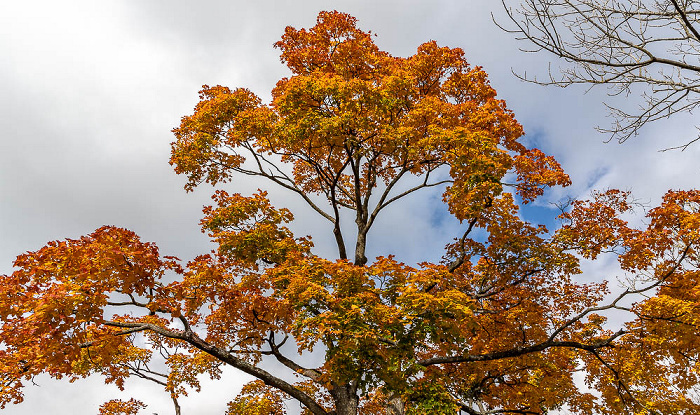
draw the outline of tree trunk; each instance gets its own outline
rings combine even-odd
[[[347,384],[345,385],[335,386],[330,392],[335,404],[336,409],[335,414],[338,415],[358,415],[359,398],[356,393],[356,388],[351,384]]]
[[[355,253],[355,265],[361,265],[359,266],[365,265],[367,261],[367,257],[365,256],[366,240],[366,229],[360,228],[358,233],[356,246]]]

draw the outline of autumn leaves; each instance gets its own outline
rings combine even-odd
[[[565,225],[552,232],[521,219],[517,204],[531,202],[550,186],[569,184],[569,178],[553,158],[519,143],[523,130],[490,85],[482,68],[468,66],[462,51],[427,42],[412,56],[400,59],[380,50],[349,14],[323,11],[312,29],[288,28],[276,46],[293,75],[278,81],[268,105],[248,90],[204,86],[193,114],[183,117],[172,144],[171,165],[188,178],[187,191],[205,182],[215,187],[253,176],[266,188],[291,192],[332,228],[338,256],[326,259],[315,255],[310,237],[293,235],[288,225],[295,218],[288,209],[274,207],[263,190],[249,196],[217,190],[200,223],[217,248],[183,265],[176,258],[160,256],[156,247],[124,229],[106,226],[79,240],[55,242],[18,258],[14,274],[0,277],[2,404],[20,400],[22,382],[39,373],[71,377],[99,373],[120,385],[131,376],[149,378],[164,386],[175,400],[199,385],[198,374],[217,380],[221,366],[229,365],[257,378],[229,403],[229,414],[284,414],[286,400],[295,399],[311,414],[454,414],[545,413],[565,406],[574,413],[691,413],[699,408],[689,395],[697,383],[698,274],[697,253],[700,196],[693,192],[670,192],[660,207],[650,211],[648,228],[635,230],[619,217],[630,208],[626,192],[609,191],[575,204],[561,216]],[[373,258],[366,251],[371,229],[389,206],[432,186],[444,189],[443,201],[461,224],[441,263],[408,264],[393,256]],[[644,284],[606,304],[607,283],[586,284],[578,281],[580,258],[594,259],[603,251],[617,252],[624,270],[645,278]],[[602,313],[615,309],[627,311],[631,321],[619,330],[608,330]],[[142,405],[137,401],[110,401],[100,413],[135,413]],[[573,379],[581,371],[597,394],[581,389]],[[619,301],[635,294],[649,297],[629,307]],[[159,355],[161,371],[152,370]]]

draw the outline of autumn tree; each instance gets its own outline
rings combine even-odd
[[[511,24],[502,26],[530,44],[524,50],[548,53],[565,61],[559,74],[555,72],[539,78],[529,77],[525,79],[538,83],[565,87],[574,84],[607,85],[612,95],[641,95],[642,101],[638,109],[624,108],[614,103],[607,104],[616,122],[609,127],[599,129],[621,143],[637,134],[645,124],[683,112],[691,112],[700,105],[700,3],[696,0],[525,0],[515,7],[502,0]],[[676,148],[685,148],[700,138],[695,138]]]
[[[337,257],[316,256],[311,237],[295,235],[288,226],[294,219],[291,210],[274,206],[263,189],[249,196],[217,190],[200,223],[218,249],[183,264],[127,230],[107,225],[82,238],[57,241],[17,257],[14,273],[0,277],[1,406],[22,401],[22,385],[40,373],[71,379],[97,374],[121,387],[133,376],[161,383],[174,400],[198,388],[201,376],[217,379],[222,367],[231,366],[255,378],[228,405],[227,414],[287,414],[290,401],[298,402],[306,415],[497,414],[542,414],[562,409],[578,414],[698,414],[700,292],[697,245],[700,240],[700,191],[668,192],[660,206],[648,211],[646,225],[636,229],[623,220],[633,207],[628,193],[611,190],[574,204],[560,216],[562,224],[555,232],[521,219],[519,204],[531,202],[551,186],[570,183],[555,159],[519,143],[524,131],[490,85],[482,68],[468,66],[462,51],[427,42],[408,58],[395,57],[378,49],[369,33],[358,29],[354,18],[338,12],[322,12],[312,29],[288,28],[276,46],[292,74],[278,82],[268,105],[248,90],[205,86],[195,110],[176,127],[171,162],[178,173],[186,175],[188,191],[205,182],[219,188],[249,176],[299,197],[333,232]],[[393,256],[375,257],[366,251],[372,228],[391,205],[408,202],[413,194],[439,187],[447,210],[460,222],[441,262],[412,264]],[[593,282],[581,272],[580,261],[597,259],[602,255],[616,255],[631,284],[611,297],[607,281]],[[144,403],[114,400],[100,408],[101,414],[134,414]],[[610,312],[623,314],[614,325],[605,321]]]

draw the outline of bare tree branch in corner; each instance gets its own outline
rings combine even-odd
[[[610,88],[610,95],[641,95],[641,100],[636,111],[610,103],[606,103],[614,119],[612,125],[598,130],[611,135],[610,139],[621,143],[638,134],[641,128],[648,123],[684,112],[692,112],[700,103],[700,0],[522,0],[516,8],[501,0],[511,22],[505,25],[497,22],[501,28],[530,43],[530,47],[521,49],[530,52],[549,52],[569,63],[561,67],[559,75],[549,72],[545,79],[521,75],[522,79],[539,84],[565,87],[573,84],[606,85]],[[669,147],[665,149],[684,149],[700,139],[699,135],[680,145]]]

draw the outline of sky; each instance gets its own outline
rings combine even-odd
[[[658,151],[688,141],[696,131],[691,116],[682,115],[651,125],[625,144],[609,143],[593,127],[608,125],[604,89],[542,87],[520,81],[512,73],[546,73],[551,57],[521,52],[514,36],[499,29],[491,19],[506,22],[500,2],[491,0],[217,1],[150,0],[136,1],[27,1],[0,2],[0,255],[0,274],[12,272],[12,259],[25,251],[38,249],[48,241],[87,234],[105,224],[133,229],[144,240],[157,242],[162,253],[188,259],[212,249],[198,225],[202,206],[209,203],[212,189],[205,186],[188,195],[183,189],[185,179],[176,175],[168,164],[171,131],[183,116],[191,113],[202,84],[248,88],[267,101],[275,82],[288,74],[273,46],[286,26],[311,27],[319,11],[337,9],[357,17],[361,29],[375,32],[378,46],[395,56],[410,56],[423,41],[436,40],[440,45],[463,48],[469,63],[485,68],[493,86],[526,129],[525,142],[555,156],[572,178],[573,186],[548,192],[527,214],[544,221],[556,213],[551,203],[562,199],[586,197],[593,189],[619,188],[632,191],[639,201],[656,204],[667,189],[691,189],[700,186],[697,163],[700,143],[683,151]],[[445,243],[454,237],[454,222],[445,218],[439,195],[426,193],[395,209],[372,229],[371,255],[394,253],[410,261],[437,260]],[[111,398],[135,396],[150,405],[143,413],[173,413],[167,395],[147,384],[136,383],[123,393],[97,379],[82,380],[72,384],[38,377],[36,386],[27,386],[25,403],[4,409],[3,414],[20,415],[49,412],[56,414],[95,414],[100,403]],[[182,399],[183,414],[220,414],[246,378],[229,370],[218,384],[207,383],[201,395]],[[291,208],[296,215],[295,232],[313,236],[320,254],[332,255],[331,230],[302,208],[301,200],[267,187],[274,203]],[[247,181],[228,184],[228,191],[250,193],[263,184]],[[606,272],[603,266],[588,270],[594,274]],[[624,98],[633,106],[635,97]]]

